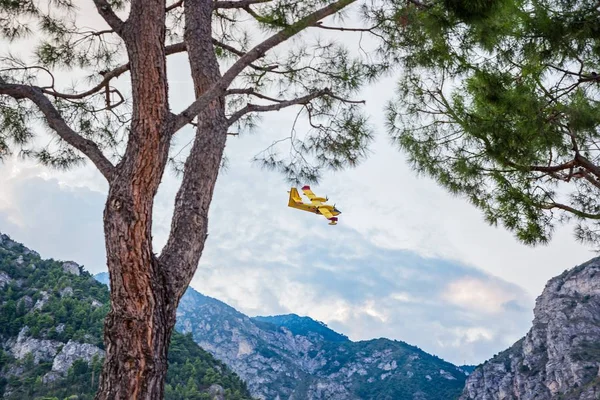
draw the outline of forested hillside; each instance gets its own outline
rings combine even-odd
[[[76,263],[41,259],[39,254],[12,240],[7,236],[0,234],[0,397],[6,399],[55,399],[76,398],[80,400],[92,399],[96,390],[104,353],[102,337],[104,317],[109,309],[109,289],[95,280],[92,276]],[[242,400],[251,398],[244,383],[222,363],[196,345],[189,335],[184,335],[174,332],[169,353],[169,370],[164,398],[173,400],[214,399]]]

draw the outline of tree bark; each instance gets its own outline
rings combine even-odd
[[[223,96],[219,96],[208,104],[198,115],[197,133],[189,156],[185,163],[182,183],[175,200],[175,207],[169,239],[160,257],[161,264],[171,267],[167,278],[169,286],[177,299],[182,296],[197,268],[207,235],[208,223],[208,213],[226,142],[228,125],[225,113],[225,101]],[[205,94],[221,77],[212,41],[211,18],[213,5],[212,0],[186,0],[184,4],[185,26],[184,39],[188,54],[196,96],[198,98]]]
[[[176,304],[166,282],[166,271],[153,253],[152,244],[152,214],[154,199],[166,166],[170,141],[170,118],[166,69],[165,38],[165,0],[133,0],[131,4],[130,16],[122,30],[129,57],[133,97],[131,130],[125,154],[109,184],[109,192],[104,213],[104,224],[108,267],[111,287],[111,308],[105,320],[105,338],[106,356],[96,400],[137,399],[163,399],[167,366],[167,353],[171,334],[175,321]]]
[[[111,274],[111,297],[111,309],[105,321],[105,334],[106,356],[103,370],[100,380],[100,386],[96,399],[100,400],[119,399],[162,399],[164,395],[164,384],[167,372],[167,354],[171,335],[175,322],[175,309],[172,304],[172,296],[167,292],[157,259],[140,259],[136,268],[122,268],[120,276],[112,277],[116,275],[114,268]],[[113,241],[119,239],[119,235],[109,234]],[[121,286],[116,295],[119,284]]]

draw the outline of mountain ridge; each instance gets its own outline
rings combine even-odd
[[[383,338],[353,342],[346,336],[332,330],[324,323],[305,316],[295,314],[249,317],[220,300],[204,295],[190,287],[183,297],[178,308],[176,329],[181,332],[191,334],[198,344],[218,359],[224,362],[246,381],[252,395],[260,399],[289,400],[372,400],[446,400],[455,399],[460,395],[468,372],[458,367],[405,342]]]
[[[324,323],[306,316],[300,316],[294,313],[290,314],[267,316],[259,316],[251,317],[252,320],[256,322],[263,322],[289,329],[294,334],[306,335],[312,332],[313,333],[322,335],[325,340],[343,342],[351,340],[347,336],[332,330]]]

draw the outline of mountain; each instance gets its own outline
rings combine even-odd
[[[0,399],[92,399],[97,387],[104,354],[102,339],[104,318],[109,308],[109,290],[76,263],[41,259],[40,255],[0,233]],[[171,400],[195,399],[230,400],[249,400],[250,395],[243,382],[222,363],[196,345],[190,336],[174,332],[169,353],[169,369],[164,398]]]
[[[256,324],[260,325],[260,322],[265,322],[274,325],[287,328],[293,335],[298,335],[309,336],[314,335],[322,337],[323,340],[334,342],[345,342],[349,341],[348,337],[342,334],[336,332],[328,328],[327,325],[319,321],[316,321],[308,317],[301,317],[295,314],[286,314],[288,315],[268,316],[261,316],[253,317],[252,319]],[[268,328],[268,325],[264,325]]]
[[[109,278],[109,274],[107,272],[103,272],[101,273],[95,274],[94,277],[97,281],[108,286],[109,286],[110,282]]]
[[[367,399],[382,400],[454,400],[460,395],[467,375],[474,370],[473,366],[457,367],[404,342],[380,339],[352,343],[347,337],[328,328],[324,323],[293,314],[273,316],[248,317],[219,300],[203,295],[190,287],[183,297],[178,308],[176,329],[181,332],[190,333],[199,345],[227,365],[246,381],[253,396],[269,400],[314,400],[321,399],[334,400]],[[108,273],[102,273],[95,276],[100,281],[108,284]]]
[[[246,381],[253,396],[269,400],[348,400],[353,399],[370,400],[453,400],[459,396],[463,388],[467,373],[457,367],[404,342],[381,339],[353,342],[346,337],[330,329],[324,324],[307,317],[301,317],[294,314],[251,318],[218,300],[201,294],[189,287],[180,304],[177,315],[177,329],[181,332],[190,333],[199,345],[226,364]]]
[[[600,258],[595,258],[566,272],[549,281],[541,295],[537,298],[534,313],[533,326],[526,336],[507,349],[477,368],[469,377],[460,400],[594,400],[600,398]]]
[[[457,367],[467,375],[470,375],[477,367],[476,365],[462,365]]]

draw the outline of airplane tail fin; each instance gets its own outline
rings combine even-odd
[[[289,206],[291,207],[303,202],[301,197],[297,189],[293,187],[289,192],[290,193],[288,205]]]

